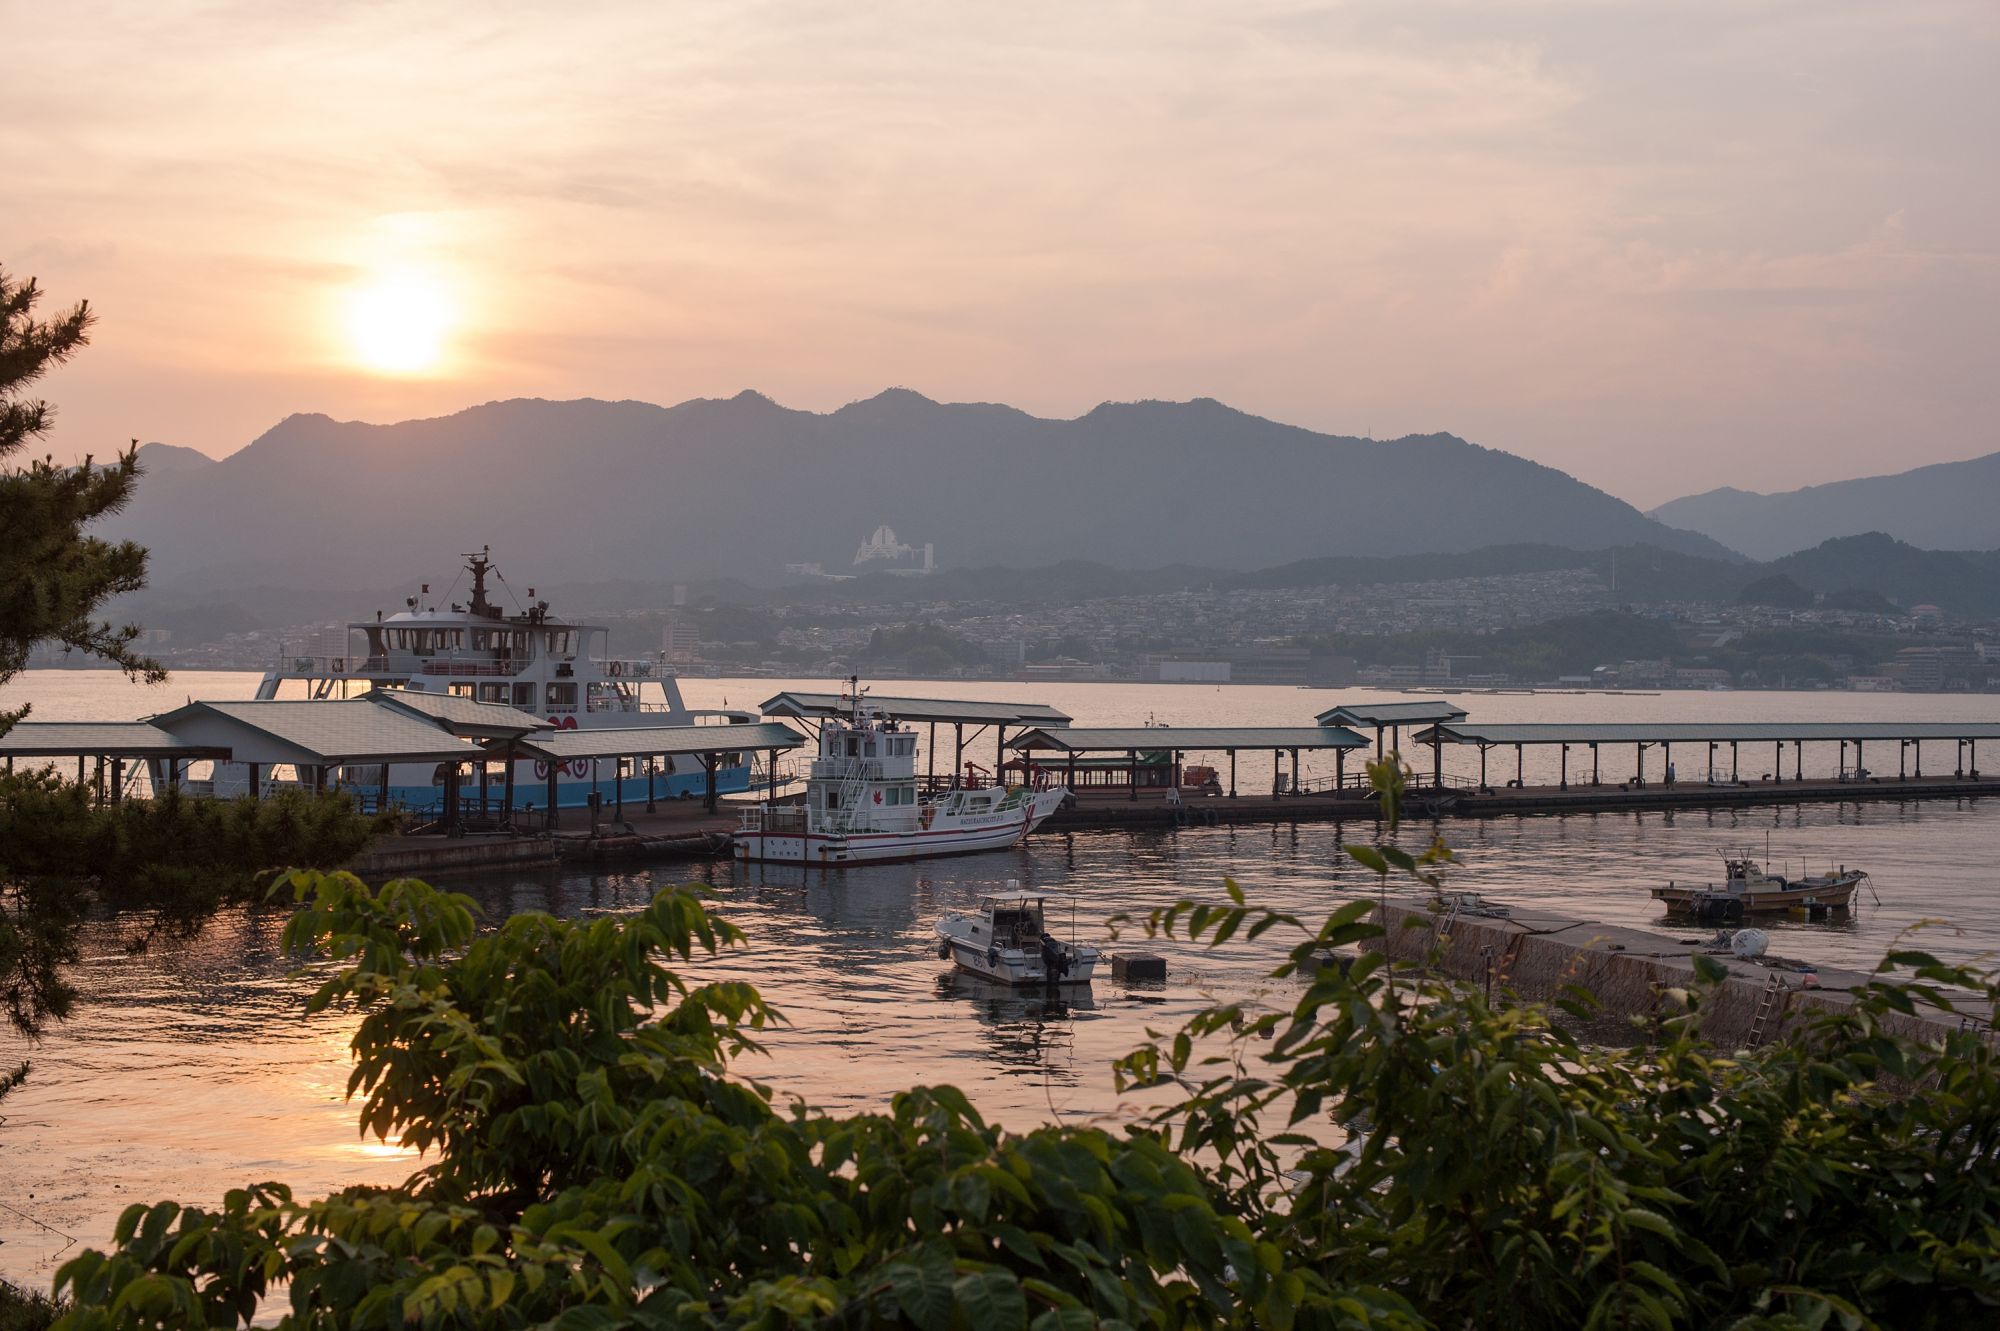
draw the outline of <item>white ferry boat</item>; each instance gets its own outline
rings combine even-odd
[[[504,584],[487,549],[464,556],[471,586],[465,602],[425,605],[430,585],[406,600],[404,610],[348,625],[343,655],[281,648],[280,663],[262,677],[256,697],[276,699],[289,684],[313,699],[358,695],[372,689],[406,689],[511,706],[567,730],[755,722],[757,713],[734,710],[692,711],[684,705],[672,668],[657,658],[610,658],[606,626],[568,623],[550,613],[549,602],[536,600],[533,587],[512,615],[488,598],[489,575]],[[441,800],[443,773],[427,765],[395,764],[389,772],[389,801],[414,809],[428,808]],[[560,807],[579,807],[613,774],[580,760],[559,765],[557,795]],[[696,759],[662,759],[654,778],[660,796],[687,797],[705,793],[707,776]],[[752,772],[746,756],[728,755],[715,776],[718,793],[748,790]],[[548,764],[523,760],[516,765],[516,786],[542,799],[549,775]],[[361,792],[381,789],[381,768],[377,766],[344,768],[340,782]],[[216,793],[247,788],[247,770],[237,764],[217,764]],[[489,781],[504,781],[504,763],[489,764]]]
[[[851,714],[824,722],[802,805],[763,806],[746,810],[735,834],[735,855],[744,861],[837,865],[907,860],[1006,848],[1017,844],[1060,806],[1069,793],[1062,786],[1037,791],[1024,786],[953,787],[929,799],[919,790],[915,732],[873,713],[858,686],[853,689]]]

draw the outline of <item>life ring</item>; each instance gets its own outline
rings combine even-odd
[[[333,674],[344,674],[347,670],[346,658],[335,658],[331,661]]]
[[[609,663],[607,670],[608,675],[615,677],[623,674],[623,666],[622,662],[614,660]]]

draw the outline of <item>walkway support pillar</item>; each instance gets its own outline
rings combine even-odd
[[[964,739],[962,722],[954,722],[953,726],[955,738],[955,755],[951,783],[954,787],[958,785],[964,773],[963,750]]]
[[[1906,780],[1908,775],[1907,768],[1908,740],[1899,740],[1899,780]]]
[[[122,802],[124,762],[123,757],[114,757],[111,764],[111,785],[110,802],[115,805]]]
[[[505,811],[504,820],[510,823],[515,806],[516,784],[515,768],[516,760],[514,748],[511,742],[503,749],[505,765],[504,769],[503,790]]]
[[[1921,738],[1913,741],[1915,749],[1914,762],[1914,774],[1917,779],[1921,780],[1923,776],[1922,761]]]
[[[1487,766],[1489,746],[1483,743],[1479,746],[1480,762],[1480,787],[1482,791],[1489,789],[1488,774]]]
[[[1517,775],[1515,781],[1516,789],[1525,790],[1524,765],[1524,755],[1525,745],[1517,742],[1516,746],[1517,754]]]
[[[1601,785],[1599,744],[1593,740],[1589,746],[1591,751],[1592,765],[1591,786],[1596,787]]]
[[[1740,781],[1739,773],[1740,769],[1739,762],[1738,741],[1732,740],[1730,744],[1732,759],[1732,771],[1731,778],[1733,784]]]
[[[553,760],[547,763],[546,794],[546,826],[552,831],[558,826],[558,782],[562,764]]]
[[[1291,793],[1296,797],[1299,793],[1299,780],[1300,776],[1299,765],[1299,752],[1298,748],[1292,748],[1290,752],[1291,762]]]
[[[1237,796],[1237,755],[1235,750],[1229,750],[1228,754],[1230,761],[1230,771],[1231,775],[1229,797],[1233,799]]]
[[[705,795],[704,806],[707,813],[714,814],[717,810],[717,768],[722,754],[716,752],[701,756],[705,771]]]
[[[614,817],[623,822],[623,788],[626,772],[627,759],[619,757],[614,759]]]
[[[1135,750],[1128,750],[1128,800],[1136,803],[1138,786],[1137,779],[1137,756]]]
[[[654,756],[649,755],[646,759],[647,792],[646,813],[651,814],[656,813],[656,761]]]
[[[1569,744],[1564,743],[1559,746],[1559,789],[1566,791],[1568,787],[1567,776],[1567,755]]]
[[[1795,781],[1803,783],[1803,754],[1804,740],[1795,740]]]

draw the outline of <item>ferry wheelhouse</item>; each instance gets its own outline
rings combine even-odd
[[[856,685],[849,715],[827,720],[821,727],[817,754],[812,761],[803,804],[748,808],[735,835],[735,855],[745,861],[801,863],[826,866],[908,860],[1005,848],[1018,844],[1063,803],[1069,792],[1061,787],[1037,790],[1022,786],[994,785],[974,788],[959,782],[933,797],[923,793],[917,774],[917,732],[876,714]]]
[[[400,611],[347,625],[345,652],[281,650],[281,659],[261,680],[256,697],[301,696],[318,699],[356,695],[375,689],[405,689],[510,706],[566,729],[745,724],[758,720],[754,712],[726,709],[693,711],[684,704],[672,667],[656,657],[617,658],[609,655],[607,626],[565,622],[528,588],[527,599],[511,614],[488,598],[488,577],[503,583],[487,549],[464,556],[471,586],[466,602],[425,605],[429,584]],[[443,771],[398,763],[389,772],[389,800],[413,808],[427,808],[441,799]],[[580,760],[558,765],[558,805],[580,807],[610,774]],[[706,790],[706,774],[695,759],[666,759],[655,775],[661,795],[689,798]],[[747,756],[729,755],[715,775],[719,793],[748,790],[752,776]],[[547,788],[548,765],[522,760],[514,773],[517,784],[536,791]],[[381,788],[380,768],[346,768],[341,783],[366,791]],[[235,764],[218,764],[217,793],[230,794],[232,783],[247,789],[247,771]],[[490,763],[489,780],[502,780],[504,763]]]

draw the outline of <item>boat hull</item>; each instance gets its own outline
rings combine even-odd
[[[1695,914],[1715,904],[1735,904],[1744,915],[1781,913],[1817,905],[1836,911],[1848,911],[1860,880],[1832,884],[1804,885],[1784,889],[1737,892],[1705,887],[1695,888],[1671,887],[1652,889],[1652,896],[1673,911]]]
[[[930,825],[891,830],[820,831],[809,827],[779,831],[747,826],[734,833],[736,859],[748,863],[789,863],[828,867],[899,862],[1000,850],[1018,845],[1058,807],[1065,791],[1048,791],[1026,802],[1017,814],[968,826],[948,826],[941,817]]]

